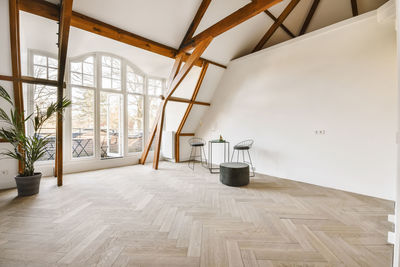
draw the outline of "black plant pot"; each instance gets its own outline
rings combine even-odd
[[[23,196],[29,196],[33,195],[38,194],[40,185],[40,182],[42,175],[41,173],[36,173],[32,176],[23,176],[17,175],[15,178],[18,191],[18,196],[22,197]]]

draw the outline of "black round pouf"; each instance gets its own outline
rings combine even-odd
[[[221,183],[222,183],[229,186],[243,186],[249,184],[249,165],[245,163],[227,162],[225,163],[221,163],[220,166],[220,179]]]

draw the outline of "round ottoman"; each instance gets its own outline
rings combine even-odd
[[[221,163],[220,166],[220,179],[221,183],[222,183],[229,186],[243,186],[249,184],[249,165],[245,163],[229,162],[225,162],[227,163]]]

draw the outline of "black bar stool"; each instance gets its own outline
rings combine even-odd
[[[237,161],[235,162],[239,162],[239,156],[241,150],[242,152],[242,162],[249,164],[250,164],[251,168],[251,177],[254,177],[255,175],[254,169],[249,151],[251,148],[254,142],[254,141],[250,139],[241,142],[235,145],[233,151],[231,161],[232,162],[233,162],[234,155],[236,150],[237,152]],[[245,151],[247,151],[249,162],[246,162],[245,157]]]
[[[194,138],[189,139],[188,142],[191,147],[191,152],[188,164],[189,168],[191,168],[193,170],[194,170],[194,166],[195,164],[196,158],[200,157],[200,161],[203,167],[207,168],[207,161],[204,148],[206,142],[201,138],[194,137]],[[193,163],[193,167],[192,168],[190,166],[191,161]],[[197,155],[197,147],[199,150],[199,155]],[[204,157],[204,162],[203,159],[203,155]]]

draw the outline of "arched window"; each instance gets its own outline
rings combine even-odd
[[[94,53],[70,60],[69,73],[70,71],[69,81],[70,95],[73,102],[70,115],[71,145],[72,158],[92,157],[96,159],[107,159],[128,156],[132,153],[142,152],[149,128],[147,124],[153,123],[161,101],[159,96],[163,93],[164,83],[163,78],[150,78],[136,66],[125,59],[114,55],[103,53]]]
[[[81,56],[68,59],[66,80],[67,84],[66,95],[73,103],[65,115],[65,153],[64,157],[66,162],[85,159],[91,161],[113,158],[131,157],[137,157],[136,153],[143,151],[145,142],[154,123],[161,101],[160,95],[164,93],[165,79],[157,77],[150,77],[129,61],[121,57],[106,53],[93,52]],[[57,80],[57,57],[44,52],[30,50],[29,55],[29,73],[35,77],[53,80]],[[27,95],[27,110],[30,114],[36,106],[43,108],[56,101],[56,88],[42,85],[30,85]],[[55,152],[55,134],[56,122],[55,118],[46,124],[43,134],[50,135],[52,139],[42,160],[54,160]]]

